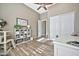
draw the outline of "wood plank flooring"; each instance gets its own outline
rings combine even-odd
[[[33,40],[31,41],[29,41],[29,42],[18,45],[17,45],[15,49],[13,48],[9,53],[10,56],[53,56],[54,52],[54,49],[53,44],[50,44],[50,41],[44,42],[44,43]]]

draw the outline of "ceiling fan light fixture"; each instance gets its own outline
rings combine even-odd
[[[42,8],[45,10],[47,10],[47,7],[45,6],[50,5],[54,3],[33,3],[39,5],[40,5],[37,9],[38,11],[41,7]]]

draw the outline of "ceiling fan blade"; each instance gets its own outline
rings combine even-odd
[[[41,4],[47,5],[54,4],[52,3],[35,3],[33,4],[43,5]]]
[[[46,10],[48,9],[46,7],[42,7]]]
[[[36,9],[38,10],[42,7],[41,6]]]
[[[39,3],[33,3],[35,4],[42,5]]]
[[[46,5],[50,5],[54,3],[52,3],[43,3]]]

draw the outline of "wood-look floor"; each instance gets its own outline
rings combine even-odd
[[[26,43],[21,44],[16,46],[16,48],[13,48],[9,53],[9,55],[14,56],[53,56],[54,52],[53,49],[54,51],[53,44],[50,44],[50,41],[48,41],[44,42],[44,43],[33,40],[31,41],[30,41]]]

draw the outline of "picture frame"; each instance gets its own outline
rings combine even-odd
[[[16,18],[16,25],[19,25],[24,26],[28,25],[28,20],[26,19],[20,18]]]

